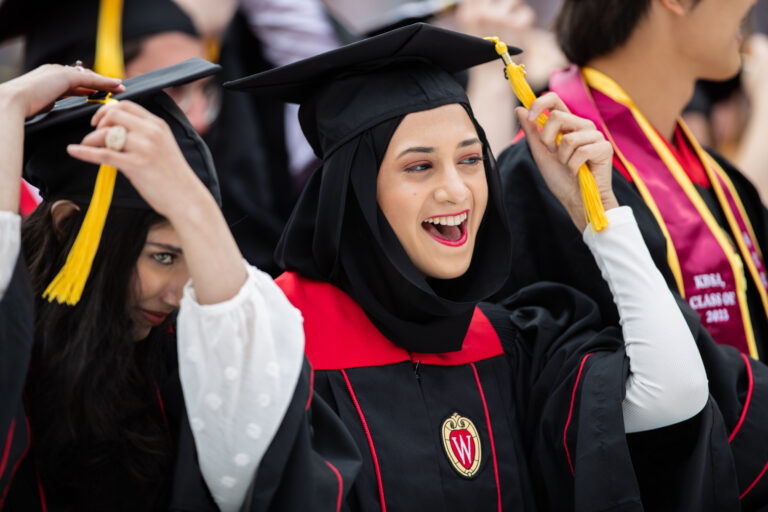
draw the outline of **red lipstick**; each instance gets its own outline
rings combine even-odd
[[[422,222],[422,227],[433,239],[442,244],[451,247],[459,247],[466,243],[468,238],[467,225],[469,209],[457,213],[432,216]],[[464,219],[458,224],[447,224],[444,219],[441,223],[440,219],[449,217],[453,218],[464,215]]]
[[[148,323],[155,327],[161,325],[165,321],[169,314],[165,313],[152,311],[142,309],[141,311]]]

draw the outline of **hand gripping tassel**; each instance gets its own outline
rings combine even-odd
[[[585,213],[588,222],[596,232],[604,230],[608,225],[608,220],[600,196],[597,184],[586,163],[581,165],[578,171],[578,177],[584,205]],[[529,110],[536,97],[530,86],[525,79],[525,70],[523,65],[516,65],[512,60],[505,43],[500,41],[498,37],[487,37],[486,39],[495,43],[495,50],[505,63],[505,74],[522,105]],[[538,126],[543,127],[548,118],[547,114],[541,113],[536,120]],[[555,142],[559,145],[563,134],[558,134]]]

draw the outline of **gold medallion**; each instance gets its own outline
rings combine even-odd
[[[463,477],[470,478],[476,474],[480,466],[482,452],[480,440],[477,430],[471,420],[455,413],[443,422],[441,430],[441,435],[445,451],[454,469]]]

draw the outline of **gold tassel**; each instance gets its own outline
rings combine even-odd
[[[122,44],[122,20],[123,0],[101,0],[98,21],[96,45],[96,52],[94,62],[94,71],[103,75],[118,78],[124,78],[124,60]]]
[[[73,306],[79,302],[96,254],[112,197],[117,171],[114,167],[101,164],[97,177],[91,202],[77,237],[61,270],[48,286],[43,294],[44,298]]]
[[[79,232],[62,268],[43,293],[43,298],[72,306],[79,302],[91,269],[97,251],[112,198],[117,172],[114,167],[102,164],[98,172],[91,201]],[[121,29],[122,19],[122,0],[101,0],[98,23],[94,72],[122,79],[124,72]],[[102,100],[92,100],[102,103],[117,102],[108,96]]]
[[[578,177],[587,220],[594,230],[598,232],[604,230],[608,225],[608,220],[600,196],[599,190],[593,175],[586,164],[581,165],[578,171]],[[486,37],[486,39],[494,42],[496,51],[505,63],[505,73],[516,95],[524,107],[529,110],[536,97],[531,88],[525,79],[525,70],[523,65],[516,65],[512,60],[506,44],[500,41],[498,37]],[[549,117],[543,112],[537,117],[536,122],[542,128]],[[563,134],[558,134],[555,141],[559,145]]]

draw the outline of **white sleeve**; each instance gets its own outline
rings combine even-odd
[[[13,273],[20,250],[20,229],[21,219],[19,215],[13,212],[7,211],[0,211],[0,300],[3,297],[12,277]]]
[[[584,240],[592,252],[604,278],[608,283],[619,312],[631,372],[626,382],[626,394],[622,405],[626,433],[655,429],[674,424],[694,416],[704,407],[708,398],[708,382],[702,361],[694,340],[678,306],[649,253],[630,208],[625,206],[607,211],[610,225],[603,232],[595,233],[589,225],[584,234]]]
[[[191,281],[185,287],[177,322],[180,377],[187,411],[195,442],[202,475],[218,506],[224,512],[239,510],[259,464],[283,419],[294,392],[303,362],[304,343],[303,320],[299,311],[293,307],[270,276],[245,263],[247,267],[248,279],[236,296],[222,303],[211,305],[199,305]]]

